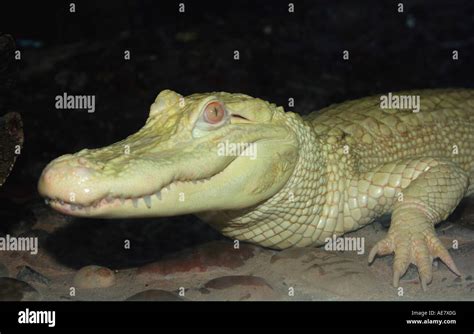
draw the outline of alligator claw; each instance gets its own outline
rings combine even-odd
[[[432,263],[435,258],[440,258],[452,272],[461,277],[461,274],[448,251],[435,234],[434,230],[425,230],[421,232],[415,232],[405,229],[401,230],[389,231],[388,235],[377,243],[371,250],[368,258],[369,264],[372,263],[376,255],[382,256],[394,253],[393,274],[393,286],[398,288],[400,279],[406,272],[410,264],[414,264],[418,269],[422,289],[426,292],[428,284],[432,282]]]

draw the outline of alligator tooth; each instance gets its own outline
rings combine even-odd
[[[194,184],[195,184],[199,183],[195,180],[192,180],[193,185]]]
[[[66,203],[62,200],[59,200],[59,202],[62,206],[63,205]]]
[[[122,205],[124,204],[125,200],[125,198],[124,197],[120,197],[120,201]]]
[[[80,205],[76,205],[77,209],[80,210],[84,209],[84,206]]]
[[[132,201],[133,206],[136,208],[138,207],[138,199],[137,198],[133,198]]]
[[[70,204],[70,209],[71,211],[75,211],[76,209],[76,205],[72,204]]]
[[[161,191],[157,191],[159,192],[155,193],[156,197],[160,200],[162,199],[161,196]]]
[[[114,201],[114,198],[110,196],[109,196],[105,198],[105,201],[108,203],[110,203]]]
[[[49,205],[49,199],[45,198],[44,201],[46,205]]]
[[[151,207],[151,197],[147,195],[148,196],[144,196],[143,198],[145,203],[149,210]]]

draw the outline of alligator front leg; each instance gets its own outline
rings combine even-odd
[[[387,236],[375,245],[369,254],[369,263],[371,263],[376,255],[382,255],[395,254],[393,268],[393,286],[398,287],[400,277],[404,275],[410,263],[415,264],[418,269],[423,290],[426,290],[427,286],[432,280],[432,260],[439,257],[456,275],[461,275],[449,253],[436,236],[434,225],[446,219],[463,197],[468,187],[468,175],[456,165],[449,162],[434,161],[415,179],[402,191],[402,195],[393,207],[391,225]]]

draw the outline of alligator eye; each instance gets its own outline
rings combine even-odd
[[[205,107],[204,114],[204,119],[207,123],[214,124],[220,123],[224,118],[226,114],[225,110],[223,106],[220,102],[211,102]]]

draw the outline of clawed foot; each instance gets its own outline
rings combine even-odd
[[[428,228],[423,231],[417,232],[400,229],[390,230],[387,236],[376,244],[369,253],[368,264],[372,263],[376,255],[383,256],[395,252],[393,268],[393,283],[394,287],[398,287],[400,278],[404,275],[411,263],[417,266],[423,290],[426,291],[428,285],[432,280],[432,263],[434,258],[440,258],[447,266],[452,271],[459,276],[461,275],[449,253],[435,234],[434,228]]]

